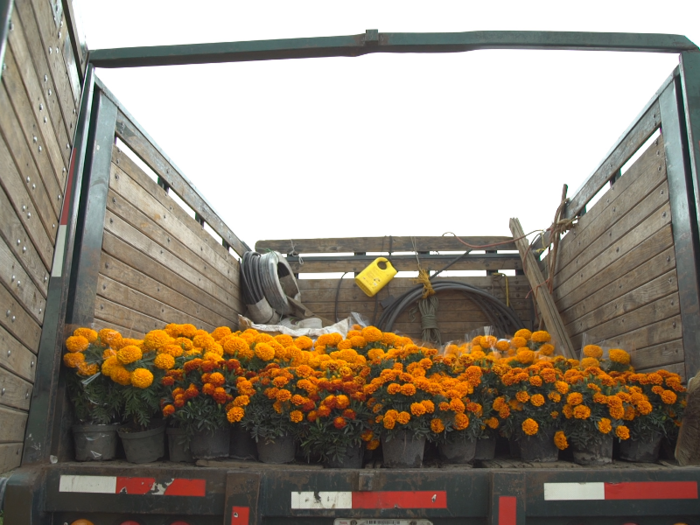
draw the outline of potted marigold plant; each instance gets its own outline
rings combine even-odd
[[[103,330],[99,333],[89,328],[77,328],[65,341],[66,351],[63,359],[65,366],[74,371],[66,375],[68,397],[72,404],[76,422],[72,427],[76,461],[103,460],[113,459],[116,452],[117,437],[116,432],[122,404],[119,396],[115,394],[115,384],[99,372],[104,352],[109,348],[109,331]]]
[[[685,403],[685,389],[682,385],[680,375],[663,370],[659,370],[651,373],[626,373],[621,376],[626,383],[625,388],[629,401],[623,417],[630,432],[630,439],[620,445],[620,459],[638,462],[653,462],[658,459],[661,442],[664,437],[674,438],[675,431],[680,422]]]
[[[558,460],[558,450],[555,444],[554,437],[560,425],[563,383],[560,371],[549,361],[534,361],[536,357],[531,349],[520,347],[512,361],[520,365],[502,369],[501,384],[499,388],[500,395],[494,400],[493,409],[497,411],[503,423],[501,432],[520,453],[522,459],[528,461],[549,462]]]
[[[564,382],[556,382],[565,403],[561,410],[564,416],[562,428],[563,433],[558,436],[557,445],[563,449],[572,444],[574,462],[589,465],[600,465],[612,462],[612,453],[613,437],[623,440],[629,439],[629,428],[623,424],[623,418],[629,399],[628,394],[623,391],[622,380],[607,373],[597,366],[591,366],[584,368],[571,368],[564,373]]]

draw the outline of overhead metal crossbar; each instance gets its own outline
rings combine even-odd
[[[698,47],[683,35],[633,33],[550,32],[544,31],[485,31],[446,33],[380,33],[376,30],[367,30],[364,34],[343,36],[178,45],[91,50],[89,60],[95,67],[114,68],[215,63],[302,58],[335,57],[355,57],[372,53],[446,53],[500,49],[550,50],[571,50],[676,53],[698,51]]]

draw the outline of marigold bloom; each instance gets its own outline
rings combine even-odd
[[[154,360],[154,366],[160,369],[165,370],[169,370],[175,366],[175,358],[171,355],[167,353],[161,353],[163,354],[158,354]]]
[[[527,341],[528,340],[532,337],[532,333],[530,330],[526,329],[521,329],[517,331],[516,331],[514,335],[514,338],[519,337],[519,338],[523,338]]]
[[[145,351],[154,351],[171,342],[172,338],[163,330],[153,330],[144,336],[143,342],[143,346]]]
[[[361,335],[367,343],[373,343],[371,342],[381,341],[383,336],[382,332],[377,328],[373,326],[369,326],[362,329]]]
[[[577,405],[573,410],[573,414],[574,418],[579,419],[589,419],[591,412],[590,408],[585,405]]]
[[[144,389],[149,387],[152,383],[154,378],[152,373],[148,369],[142,368],[136,368],[131,374],[131,384],[138,388]]]
[[[607,418],[601,418],[601,420],[599,421],[597,426],[599,431],[604,434],[608,434],[612,431],[612,427],[611,420]]]
[[[498,428],[499,424],[498,418],[492,417],[485,421],[485,423],[489,428],[494,429]]]
[[[526,339],[522,337],[516,336],[512,338],[510,343],[515,349],[524,348],[527,346],[527,339]]]
[[[580,405],[583,401],[583,397],[581,393],[577,392],[573,392],[567,396],[567,404],[574,406]]]
[[[117,351],[117,359],[124,365],[132,363],[142,359],[142,353],[141,349],[136,346],[129,345],[124,347]]]
[[[552,344],[546,343],[539,347],[538,351],[541,356],[551,356],[554,352],[555,348]]]
[[[74,335],[67,338],[65,344],[68,352],[82,352],[88,348],[90,343],[89,343],[88,339],[81,335]]]
[[[618,438],[624,440],[629,439],[629,428],[624,425],[620,425],[615,429],[615,433]]]
[[[131,385],[131,373],[127,369],[120,365],[112,368],[110,372],[110,378],[115,382],[123,386]]]
[[[585,357],[589,357],[597,359],[601,358],[603,355],[603,351],[601,347],[597,345],[587,345],[583,347],[583,354]]]
[[[111,329],[106,328],[98,331],[98,337],[101,342],[106,346],[114,348],[118,348],[121,344],[122,340],[122,336],[118,331]]]
[[[405,411],[400,411],[396,419],[399,424],[405,425],[410,421],[411,417],[410,413]]]
[[[516,354],[516,360],[520,363],[525,364],[529,364],[533,362],[535,358],[535,355],[533,351],[528,349],[523,348],[518,350]]]
[[[524,391],[518,391],[515,396],[517,400],[521,403],[525,403],[529,401],[530,397],[530,396],[527,391],[522,390]]]
[[[557,447],[561,450],[565,450],[568,446],[568,442],[565,435],[563,431],[557,431],[555,434],[554,438],[554,442]]]
[[[673,404],[675,403],[677,399],[677,395],[671,390],[663,390],[660,395],[661,399],[664,404]]]
[[[402,386],[400,390],[401,394],[405,396],[412,396],[416,394],[416,388],[413,384],[409,383],[407,383]]]
[[[64,354],[63,359],[65,365],[70,368],[78,368],[79,364],[85,361],[85,357],[83,353],[79,352],[71,352]]]
[[[531,339],[533,342],[540,343],[546,343],[550,341],[551,339],[551,335],[546,331],[537,331],[533,333],[532,334]]]
[[[561,401],[561,394],[560,394],[557,392],[553,391],[548,394],[548,398],[554,402],[557,403]]]
[[[431,420],[431,424],[430,425],[432,432],[438,434],[444,431],[445,427],[443,421],[439,418],[435,418]]]
[[[545,399],[543,395],[538,393],[530,397],[530,403],[535,406],[538,407],[542,406],[545,402]]]
[[[620,364],[627,365],[630,363],[630,355],[625,351],[621,349],[612,349],[609,351],[608,358],[612,361]]]
[[[245,414],[245,412],[243,408],[236,406],[232,407],[227,413],[227,420],[231,423],[235,423],[241,421]]]
[[[455,415],[454,424],[454,429],[458,431],[464,430],[469,427],[470,421],[469,416],[463,413],[459,413]]]
[[[275,351],[270,344],[264,342],[260,342],[255,345],[254,350],[255,356],[265,362],[270,361],[275,358]]]
[[[539,424],[535,420],[531,418],[527,418],[527,419],[523,421],[521,427],[524,433],[530,436],[537,434],[539,428]]]

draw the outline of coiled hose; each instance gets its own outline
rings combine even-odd
[[[431,283],[435,292],[451,290],[462,292],[477,305],[481,308],[488,321],[496,330],[496,335],[501,336],[513,333],[524,326],[515,312],[493,295],[483,290],[461,282],[445,280]],[[407,307],[420,299],[424,289],[423,285],[418,285],[410,289],[385,309],[376,326],[383,331],[391,331],[397,318]]]

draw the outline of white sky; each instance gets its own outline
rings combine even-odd
[[[98,75],[242,240],[253,247],[257,240],[398,235],[509,235],[508,218],[519,217],[526,232],[549,227],[565,182],[572,196],[678,63],[678,55],[660,54],[541,51],[475,51],[455,54],[371,55],[355,58],[334,58],[98,71]],[[602,31],[676,33],[700,43],[697,0],[549,2],[499,1],[252,1],[74,0],[89,49],[150,45],[346,35],[377,29],[381,32],[439,32],[492,30]]]

